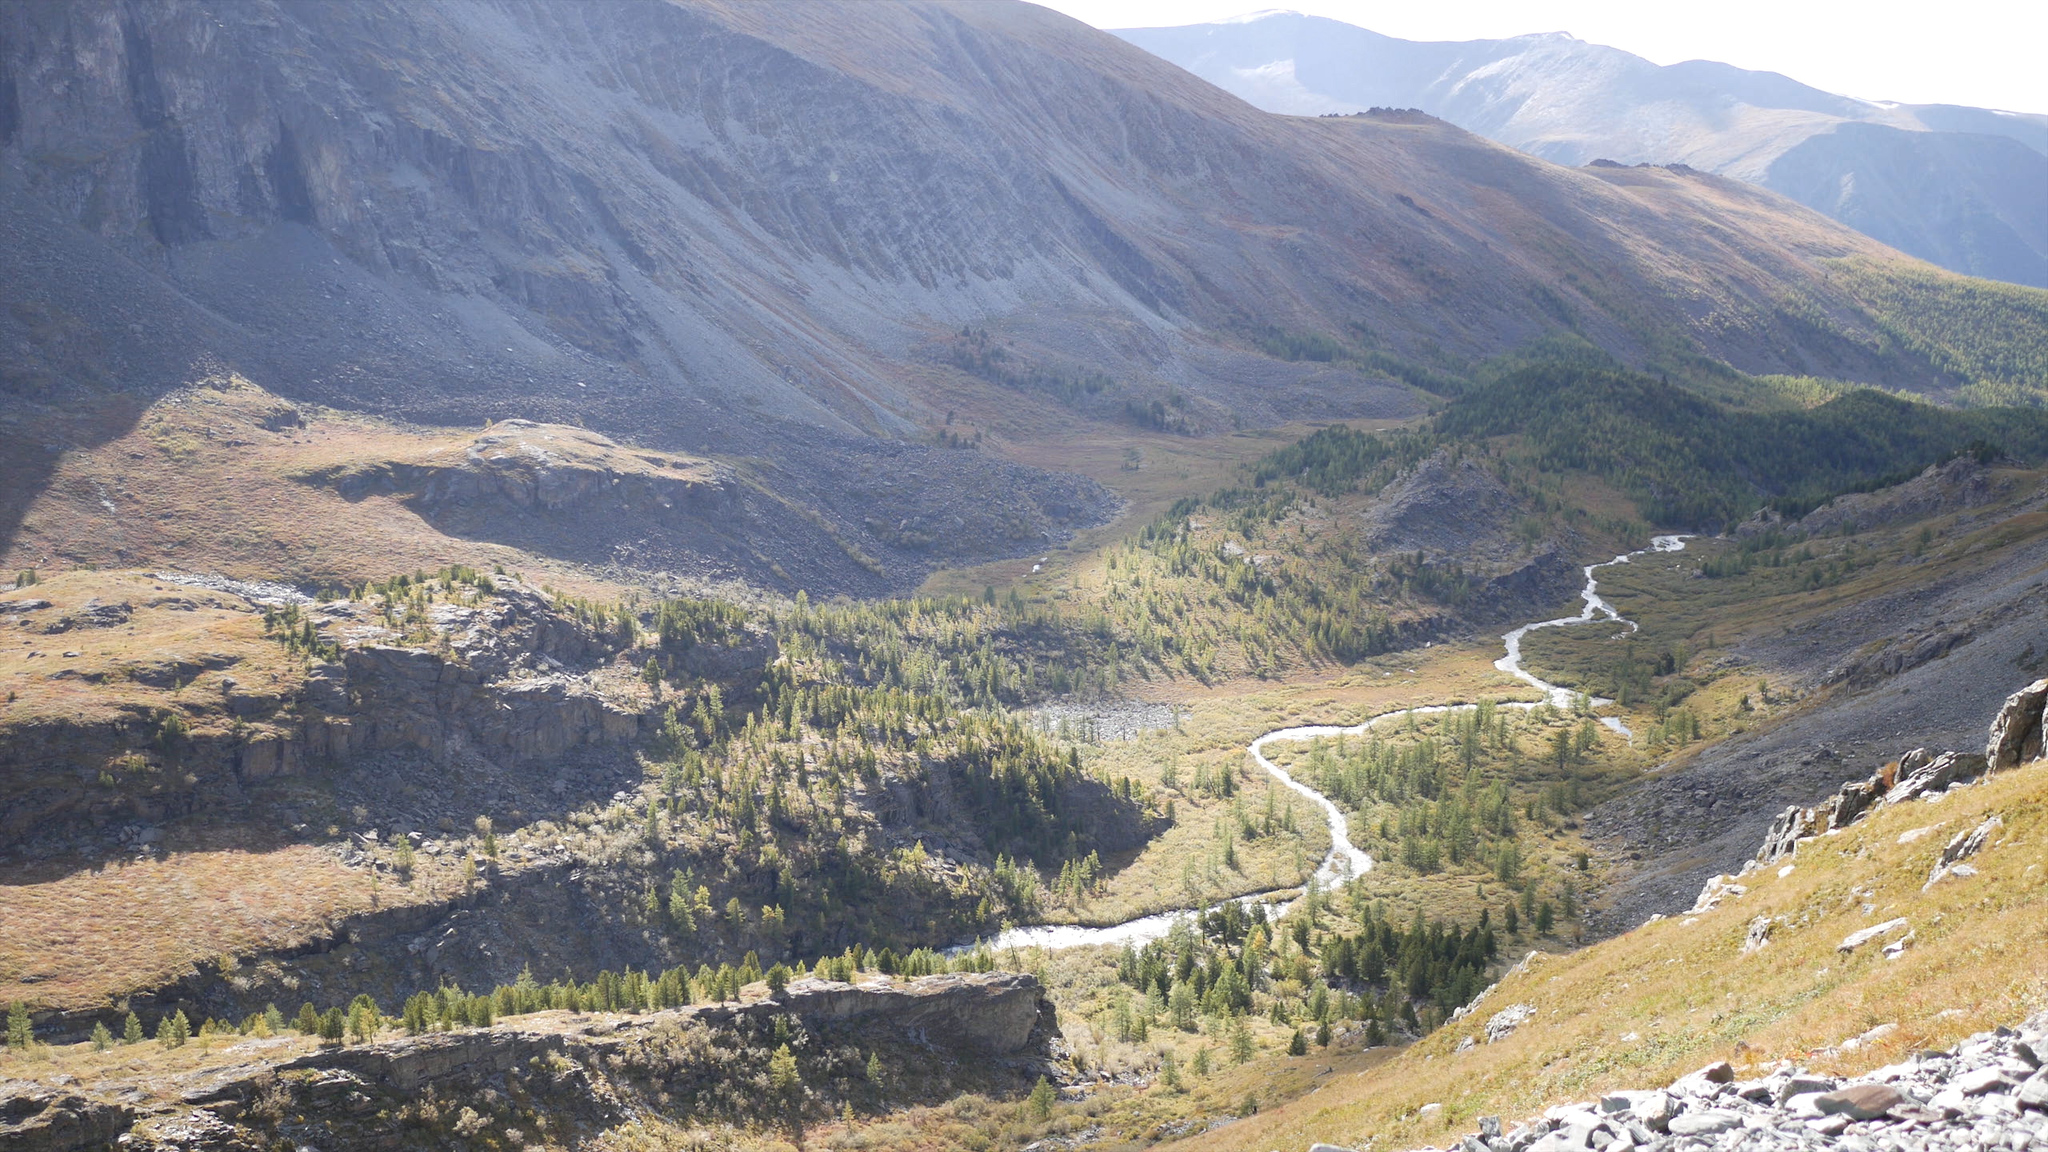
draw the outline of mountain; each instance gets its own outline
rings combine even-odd
[[[2048,287],[2048,116],[1953,106],[1876,103],[1830,94],[1778,75],[1698,59],[1663,67],[1628,53],[1555,33],[1466,42],[1415,42],[1385,36],[1333,20],[1288,12],[1268,12],[1230,22],[1123,30],[1118,35],[1266,109],[1296,115],[1358,112],[1376,106],[1419,108],[1487,137],[1559,163],[1684,164],[1768,187],[1897,248],[1959,272]]]
[[[953,412],[1003,443],[1086,425],[1183,433],[1421,410],[1408,385],[1567,327],[1634,363],[1722,362],[1744,371],[1809,373],[1943,394],[1968,380],[1918,352],[1886,353],[1886,320],[1839,271],[1851,259],[1883,282],[1917,268],[1877,243],[1750,186],[1693,172],[1557,168],[1428,118],[1302,119],[1269,115],[1108,34],[1027,4],[456,3],[266,3],[12,4],[0,18],[0,271],[14,296],[0,324],[22,438],[86,453],[119,437],[169,389],[221,368],[289,400],[440,428],[508,418],[583,425],[617,441],[724,462],[761,548],[694,549],[691,530],[593,539],[567,559],[864,593],[911,587],[935,566],[1025,553],[1110,514],[1109,495],[957,445]],[[0,495],[0,538],[61,491],[97,509],[89,482],[59,483],[61,454],[28,455]],[[1335,332],[1375,348],[1374,368],[1273,355],[1257,343],[1276,334]],[[10,561],[121,563],[90,533]]]

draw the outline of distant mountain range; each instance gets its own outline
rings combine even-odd
[[[1416,42],[1389,37],[1333,20],[1277,10],[1212,24],[1119,30],[1117,35],[1269,111],[1300,115],[1359,112],[1372,107],[1418,108],[1479,134],[1558,163],[1683,164],[1768,187],[1899,249],[1955,270],[2035,286],[2048,286],[2048,116],[1958,106],[1875,103],[1823,92],[1783,76],[1698,59],[1667,66],[1558,32],[1464,42]]]

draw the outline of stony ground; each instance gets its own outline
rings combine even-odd
[[[1448,1146],[1461,1152],[1623,1152],[1628,1149],[1806,1150],[1843,1149],[1855,1152],[1902,1152],[1907,1149],[2012,1150],[2048,1149],[2048,1071],[2042,1070],[2042,1052],[2048,1052],[2048,1013],[2040,1013],[2019,1028],[1980,1033],[1945,1051],[1922,1051],[1906,1061],[1846,1079],[1811,1074],[1788,1063],[1756,1080],[1736,1080],[1731,1066],[1720,1062],[1683,1077],[1663,1089],[1611,1093],[1596,1101],[1555,1107],[1542,1117],[1503,1130],[1498,1118],[1480,1118],[1480,1131]]]

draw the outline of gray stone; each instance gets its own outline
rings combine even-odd
[[[1899,772],[1900,778],[1882,799],[1885,805],[1903,803],[1943,791],[1956,784],[1966,782],[1982,775],[1986,768],[1986,758],[1972,754],[1949,752],[1942,755],[1908,773],[1903,763]]]
[[[1769,864],[1795,853],[1800,839],[1816,834],[1814,811],[1799,805],[1792,805],[1783,811],[1774,821],[1755,859],[1761,863]]]
[[[1953,1080],[1950,1087],[1966,1096],[1975,1096],[1996,1090],[2003,1091],[2011,1086],[2011,1082],[1999,1067],[1983,1067],[1966,1072]]]
[[[1802,1095],[1823,1093],[1834,1090],[1838,1085],[1834,1079],[1826,1077],[1807,1075],[1793,1075],[1784,1082],[1779,1094],[1779,1100],[1783,1102]]]
[[[1738,1113],[1720,1109],[1710,1109],[1699,1112],[1686,1113],[1673,1117],[1669,1123],[1668,1131],[1675,1136],[1706,1135],[1727,1131],[1742,1125],[1742,1118]]]
[[[1855,1084],[1820,1096],[1815,1101],[1815,1106],[1825,1115],[1848,1115],[1851,1119],[1862,1120],[1877,1118],[1905,1101],[1905,1096],[1891,1085],[1873,1084]]]
[[[1906,918],[1900,917],[1852,933],[1845,937],[1837,946],[1838,951],[1848,953],[1873,940],[1888,936],[1909,927]]]
[[[2007,699],[1992,723],[1985,755],[1990,770],[1995,771],[2013,767],[2041,756],[2043,747],[2042,726],[2044,706],[2048,706],[2048,678],[2030,683]]]
[[[1946,875],[1952,873],[1959,875],[1974,874],[1961,862],[1982,850],[1993,834],[2003,827],[2002,818],[1992,814],[1971,830],[1958,833],[1945,847],[1929,877],[1927,884],[1931,885]]]
[[[1678,1113],[1677,1101],[1668,1093],[1661,1090],[1639,1095],[1632,1110],[1633,1116],[1652,1131],[1661,1132],[1665,1130],[1670,1119]]]

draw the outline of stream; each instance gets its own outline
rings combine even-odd
[[[1259,736],[1247,748],[1254,761],[1281,784],[1306,798],[1323,812],[1330,831],[1331,849],[1313,877],[1318,890],[1327,891],[1373,868],[1372,858],[1350,841],[1348,818],[1334,801],[1297,780],[1267,757],[1266,750],[1272,744],[1361,735],[1381,723],[1406,717],[1470,710],[1475,704],[1423,705],[1387,712],[1350,726],[1312,725],[1283,728]],[[1631,562],[1635,556],[1682,551],[1687,536],[1653,536],[1650,547],[1583,567],[1582,609],[1577,615],[1524,624],[1503,635],[1505,654],[1493,666],[1543,693],[1541,702],[1503,702],[1495,707],[1529,710],[1545,702],[1559,708],[1571,709],[1578,695],[1571,690],[1545,681],[1522,668],[1521,640],[1532,631],[1604,620],[1627,626],[1624,633],[1638,630],[1638,624],[1620,615],[1598,592],[1598,569]],[[1058,949],[1094,945],[1139,944],[1165,936],[1177,921],[1195,911],[1208,911],[1226,904],[1280,904],[1273,914],[1285,914],[1293,889],[1242,896],[1203,907],[1170,910],[1103,927],[1068,925],[1036,925],[1010,929],[980,943],[997,950],[1035,947]],[[1632,742],[1633,735],[1618,717],[1600,717],[1601,724]],[[1589,707],[1607,706],[1613,701],[1592,696],[1586,702]],[[951,952],[967,951],[977,945],[964,945]]]

